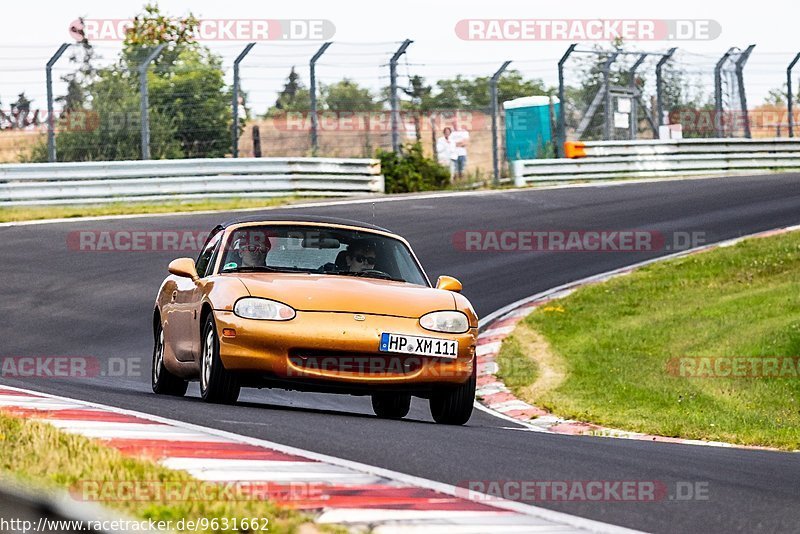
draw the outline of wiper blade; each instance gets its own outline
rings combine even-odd
[[[324,274],[340,275],[345,276],[364,277],[371,278],[382,279],[401,282],[405,282],[407,281],[401,278],[396,278],[386,273],[371,271],[373,272],[362,272],[340,271],[328,271]]]
[[[224,269],[220,272],[225,273],[250,272],[278,272],[283,273],[306,272],[308,271],[293,270],[282,268],[278,268],[266,266],[241,266],[236,268]]]

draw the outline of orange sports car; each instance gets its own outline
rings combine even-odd
[[[389,419],[407,416],[412,395],[429,399],[432,417],[438,423],[463,424],[471,417],[475,395],[478,318],[456,279],[442,275],[434,288],[406,240],[377,226],[331,218],[297,218],[284,216],[255,220],[242,219],[214,227],[197,260],[186,258],[174,260],[156,298],[153,317],[154,339],[152,386],[156,394],[184,395],[189,381],[199,379],[202,399],[209,402],[234,403],[242,387],[276,387],[294,390],[370,395],[375,414]]]

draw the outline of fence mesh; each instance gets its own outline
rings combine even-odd
[[[239,157],[301,156],[374,157],[377,150],[392,150],[389,61],[401,42],[333,42],[316,63],[317,129],[312,133],[310,62],[322,42],[260,42],[241,60],[239,72],[238,127],[233,133],[233,64],[247,43],[235,42],[166,46],[146,69],[149,127],[144,141],[151,158],[231,157],[235,141]],[[667,49],[648,51],[579,46],[564,65],[564,111],[566,139],[650,139],[659,137],[659,123],[681,125],[683,137],[747,137],[763,137],[788,135],[784,70],[795,53],[755,52],[743,63],[744,48],[733,49],[722,62],[723,52],[699,54],[679,48],[663,67],[662,118],[659,114],[656,68]],[[153,47],[126,48],[122,43],[102,42],[85,46],[73,43],[52,68],[54,143],[58,161],[138,159],[144,157],[141,66]],[[466,175],[491,174],[493,157],[489,79],[501,63],[425,57],[412,46],[397,61],[398,135],[400,143],[420,142],[426,156],[440,157],[444,127],[469,132]],[[52,46],[2,46],[0,56],[0,162],[48,161],[47,92],[43,66],[55,51]],[[557,94],[557,57],[515,59],[498,83],[498,145],[501,170],[507,169],[504,102],[523,96]],[[715,88],[715,66],[719,63],[719,84]],[[605,75],[604,64],[616,54]],[[551,151],[536,154],[538,158],[553,155]]]

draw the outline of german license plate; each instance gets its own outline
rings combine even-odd
[[[456,358],[458,351],[458,342],[453,340],[425,337],[403,335],[390,333],[382,333],[379,350],[383,352],[389,352],[423,356],[446,358]]]

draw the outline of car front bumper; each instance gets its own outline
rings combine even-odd
[[[298,312],[295,318],[289,321],[265,321],[240,318],[229,311],[214,311],[220,343],[220,356],[226,369],[239,372],[244,377],[262,376],[297,383],[323,383],[358,386],[396,386],[426,389],[439,385],[455,385],[464,383],[473,373],[477,335],[477,327],[463,334],[449,334],[426,331],[419,324],[418,319],[364,314],[357,319],[354,313],[322,312]],[[382,333],[391,333],[459,341],[455,359],[380,352],[379,345]],[[235,330],[235,337],[231,336],[230,330]]]

